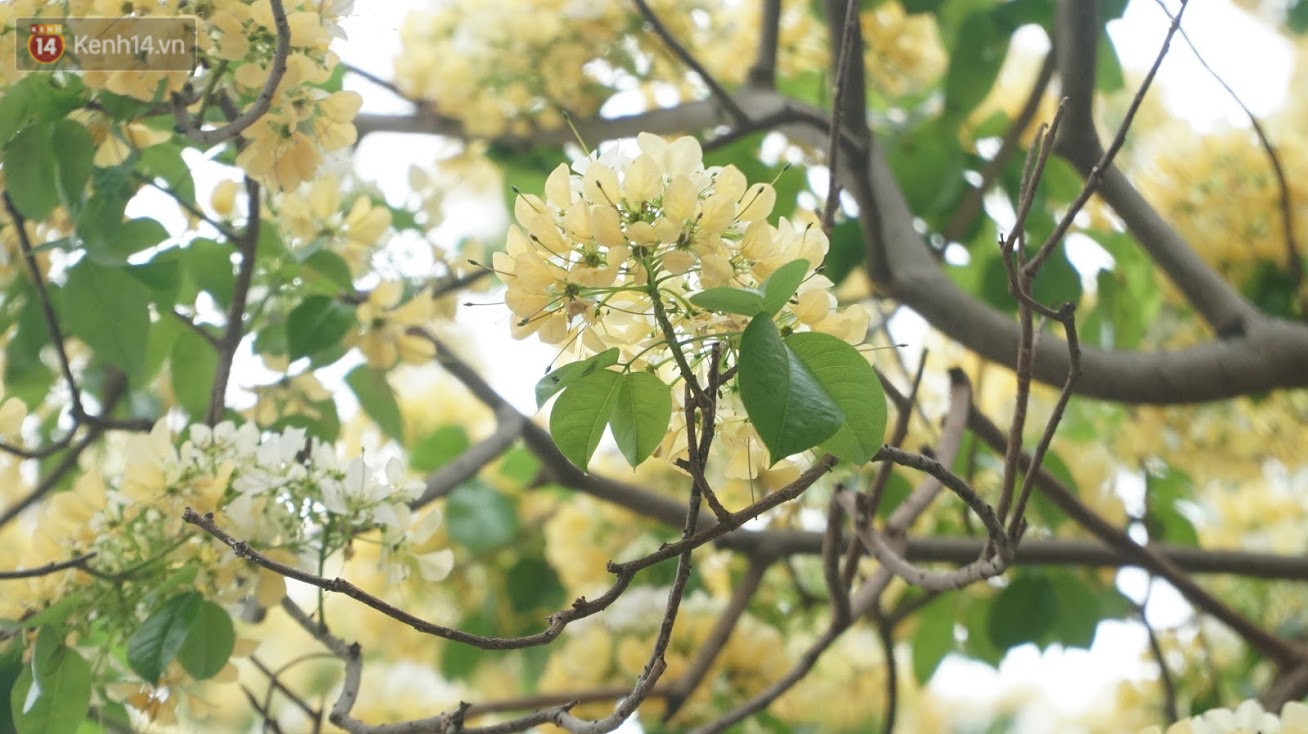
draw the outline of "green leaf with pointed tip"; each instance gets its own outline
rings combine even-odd
[[[1053,627],[1058,616],[1058,602],[1055,588],[1046,575],[1038,572],[1025,572],[1017,575],[1011,582],[994,600],[989,612],[987,628],[991,642],[1001,650],[1007,650],[1027,642],[1038,642]]]
[[[550,416],[550,432],[556,444],[565,457],[575,465],[585,471],[589,461],[596,449],[616,405],[622,380],[619,372],[603,369],[582,377],[566,389],[556,402]]]
[[[169,663],[176,657],[189,635],[197,616],[199,607],[203,599],[198,592],[189,592],[172,597],[150,616],[127,641],[127,660],[131,669],[148,682],[153,683],[158,680]]]
[[[774,316],[794,294],[799,286],[803,281],[810,264],[806,259],[797,259],[782,266],[772,273],[761,286],[763,293],[763,311]]]
[[[145,174],[155,179],[162,179],[166,188],[188,202],[195,202],[195,188],[191,168],[181,156],[184,147],[170,141],[163,144],[151,146],[140,150],[140,164]]]
[[[914,676],[920,685],[925,685],[946,655],[953,651],[956,645],[954,635],[956,608],[952,597],[935,599],[917,614],[918,623],[912,638],[912,664]]]
[[[218,674],[227,663],[234,649],[235,636],[234,627],[230,616],[221,606],[208,601],[201,601],[196,610],[190,631],[178,652],[178,660],[190,676],[197,680],[206,680]]]
[[[614,347],[584,360],[564,365],[550,372],[537,383],[535,391],[538,410],[555,394],[564,389],[584,376],[616,364],[619,357],[619,350]]]
[[[709,311],[731,313],[748,316],[753,316],[765,310],[763,292],[756,289],[745,289],[726,287],[716,287],[692,295],[689,299],[692,304]]]
[[[34,657],[32,665],[24,667],[11,691],[10,700],[14,729],[17,734],[73,734],[78,731],[88,711],[92,689],[91,668],[75,650],[60,644],[45,653],[39,661]]]
[[[104,267],[85,259],[71,269],[60,293],[62,304],[60,316],[70,333],[81,339],[93,349],[99,357],[123,370],[133,386],[142,387],[148,331],[150,327],[149,303],[150,295],[146,287],[123,269]]]
[[[44,220],[59,202],[56,165],[52,141],[52,126],[45,124],[33,124],[16,133],[5,147],[3,159],[6,171],[6,181],[23,183],[18,186],[11,185],[6,188],[14,206],[23,216],[33,220]]]
[[[813,447],[831,438],[846,423],[843,412],[811,370],[782,340],[769,315],[761,314],[753,319],[742,335],[738,377],[742,402],[751,421],[770,454],[771,463]]]
[[[56,178],[58,195],[61,202],[70,212],[76,212],[81,206],[83,192],[91,172],[95,145],[90,134],[84,126],[71,120],[60,120],[53,123],[52,134],[56,164]]]
[[[670,387],[656,376],[648,373],[639,372],[622,375],[615,407],[609,420],[613,436],[627,461],[634,468],[645,460],[666,436],[672,413],[672,397]]]
[[[805,366],[844,415],[844,420],[835,435],[821,443],[821,448],[843,460],[858,465],[866,464],[882,446],[887,419],[887,405],[882,385],[873,368],[854,347],[831,335],[815,332],[804,332],[791,335],[784,342]]]
[[[289,355],[292,360],[315,354],[337,345],[356,324],[355,309],[328,296],[314,295],[305,298],[287,317],[287,328]]]
[[[404,421],[393,389],[389,383],[385,371],[373,368],[366,365],[359,365],[346,376],[346,381],[358,399],[364,411],[382,430],[384,434],[400,443],[404,442]]]

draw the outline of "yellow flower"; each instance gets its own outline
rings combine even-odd
[[[171,131],[153,129],[139,122],[130,122],[111,131],[94,153],[93,164],[98,167],[108,167],[115,166],[125,161],[132,152],[166,142],[171,139]]]
[[[435,317],[435,303],[427,292],[419,292],[403,303],[403,283],[399,281],[384,281],[372,290],[365,302],[358,307],[357,316],[360,326],[356,336],[357,345],[371,367],[387,371],[400,361],[410,364],[426,364],[435,357],[435,347],[429,340],[406,333],[410,326],[425,326]]]
[[[226,179],[216,184],[211,196],[210,204],[215,213],[224,218],[229,218],[233,213],[238,186],[236,181]]]

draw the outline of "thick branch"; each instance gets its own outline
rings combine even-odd
[[[1247,325],[1244,335],[1175,351],[1136,352],[1083,348],[1083,375],[1076,386],[1077,394],[1120,402],[1158,404],[1194,403],[1251,394],[1279,388],[1308,387],[1308,325],[1261,317]],[[894,276],[877,284],[880,290],[922,315],[937,329],[988,360],[1007,364],[1017,349],[1018,329],[1012,318],[965,293],[941,269],[914,225],[912,214],[880,150],[874,147],[866,154],[866,167],[857,166],[861,156],[844,155],[839,181],[858,198],[874,264],[884,256]],[[665,134],[708,129],[730,122],[713,102],[700,101],[618,118],[576,121],[582,138],[593,141],[633,136],[642,131]],[[750,117],[789,134],[798,142],[821,149],[830,127],[824,114],[765,89],[745,88],[734,96]],[[1047,333],[1036,348],[1032,377],[1047,384],[1062,385],[1069,371],[1067,345]],[[458,127],[434,124],[428,117],[364,116],[356,120],[362,133],[383,130],[458,135]],[[572,140],[571,131],[544,131],[530,139],[509,138],[499,142],[524,147]],[[1101,192],[1114,190],[1116,172],[1108,170]],[[871,187],[854,184],[860,181],[874,183]],[[875,191],[875,202],[865,197]]]
[[[1229,284],[1203,261],[1180,234],[1153,209],[1119,168],[1105,162],[1119,145],[1131,120],[1129,113],[1107,151],[1095,131],[1092,114],[1095,60],[1100,30],[1095,3],[1072,0],[1060,0],[1056,16],[1056,55],[1062,88],[1068,99],[1068,122],[1058,141],[1058,152],[1076,167],[1090,183],[1102,176],[1099,194],[1115,211],[1148,254],[1167,275],[1197,312],[1221,335],[1238,335],[1248,328],[1248,322],[1259,318],[1257,311]],[[1133,102],[1132,113],[1167,50],[1167,42]],[[1169,42],[1182,17],[1178,13],[1167,36]]]

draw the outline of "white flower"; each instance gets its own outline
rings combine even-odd
[[[422,494],[426,487],[425,481],[405,478],[405,464],[397,458],[391,457],[385,467],[385,472],[388,484],[394,490],[391,496],[408,501],[416,499]]]

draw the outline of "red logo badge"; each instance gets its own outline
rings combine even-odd
[[[65,43],[62,24],[39,24],[33,23],[30,27],[30,35],[28,39],[27,48],[32,59],[38,63],[45,64],[53,64],[61,58],[65,50]]]

